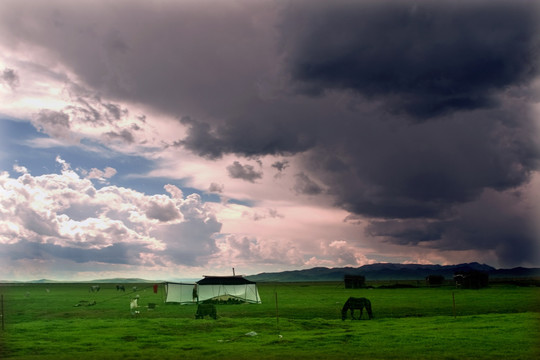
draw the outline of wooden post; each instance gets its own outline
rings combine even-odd
[[[277,292],[275,292],[275,296],[276,312],[276,324],[278,332],[279,334],[279,319],[278,302],[278,297]]]
[[[453,314],[454,318],[456,318],[456,314],[455,301],[455,296],[454,292],[452,292],[453,304]]]

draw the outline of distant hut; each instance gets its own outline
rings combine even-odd
[[[454,280],[457,287],[468,289],[477,289],[489,286],[488,285],[489,279],[488,273],[479,271],[469,271],[465,272],[458,272],[454,274]]]
[[[425,280],[426,280],[426,285],[431,287],[436,286],[441,286],[444,282],[445,279],[444,276],[440,275],[428,275]]]
[[[344,275],[344,280],[345,288],[352,289],[365,287],[365,276],[357,275]]]

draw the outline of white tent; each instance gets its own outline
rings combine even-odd
[[[205,278],[197,282],[197,293],[199,302],[212,299],[226,301],[231,299],[251,303],[261,304],[261,302],[256,283],[248,280],[240,276],[205,276]]]
[[[197,285],[196,284],[178,283],[169,282],[165,283],[166,299],[166,303],[171,302],[185,304],[192,304],[197,303],[197,299],[196,294],[194,297],[194,290]]]

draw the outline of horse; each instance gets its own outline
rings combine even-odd
[[[195,317],[197,319],[203,319],[205,315],[209,315],[211,318],[216,319],[217,317],[217,313],[216,308],[214,304],[199,304],[197,310]]]
[[[345,320],[347,316],[347,311],[350,310],[351,312],[351,317],[354,321],[356,319],[354,316],[354,310],[360,310],[360,315],[358,318],[359,321],[361,319],[363,312],[364,307],[368,313],[369,319],[373,319],[371,304],[370,300],[366,298],[360,298],[350,297],[345,303],[341,311],[342,315],[342,320]]]
[[[91,286],[89,291],[94,292],[99,292],[100,288],[100,286],[98,285],[95,285]]]

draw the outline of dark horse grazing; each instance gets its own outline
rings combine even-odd
[[[368,314],[370,320],[373,318],[371,304],[370,300],[366,298],[360,298],[350,297],[345,303],[342,309],[342,320],[345,320],[347,316],[347,311],[350,310],[351,312],[351,317],[354,321],[356,319],[354,316],[354,310],[360,310],[360,315],[357,320],[360,320],[363,312],[363,308],[365,308]]]
[[[211,304],[199,304],[197,310],[195,317],[197,319],[202,319],[207,315],[214,319],[218,318],[217,317],[217,313],[215,305]]]

